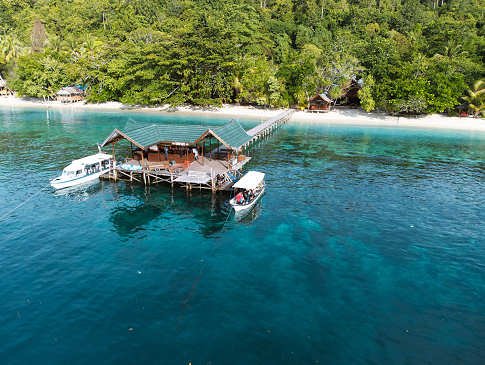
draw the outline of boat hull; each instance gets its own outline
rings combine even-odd
[[[98,172],[83,176],[78,178],[70,179],[69,180],[65,179],[58,178],[51,180],[50,184],[53,188],[57,190],[84,184],[99,181],[99,177],[103,174],[109,171],[109,169],[105,169]]]
[[[265,191],[264,187],[258,195],[257,195],[253,201],[246,205],[242,205],[236,204],[235,198],[230,199],[230,203],[233,208],[235,212],[236,216],[241,216],[247,214],[256,204],[261,198]]]

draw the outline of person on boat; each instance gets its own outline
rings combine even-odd
[[[255,190],[250,190],[249,193],[249,199],[250,201],[253,200],[255,196],[254,191]]]
[[[198,158],[198,152],[197,148],[194,147],[192,151],[194,155],[194,159],[197,160]]]
[[[243,193],[244,201],[248,202],[249,201],[248,197],[248,193],[245,189]]]
[[[244,202],[244,196],[242,192],[239,192],[236,196],[236,203],[241,204],[245,203]]]

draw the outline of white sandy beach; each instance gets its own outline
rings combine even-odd
[[[341,124],[365,126],[386,127],[425,128],[477,131],[485,132],[485,119],[466,117],[451,117],[444,115],[436,114],[419,117],[397,117],[375,112],[369,113],[358,109],[338,108],[328,113],[311,113],[299,110],[292,115],[291,122],[297,122],[327,124]],[[268,119],[280,113],[285,109],[269,109],[257,108],[249,106],[225,105],[221,107],[206,107],[184,106],[172,108],[168,105],[153,107],[131,106],[116,102],[112,102],[97,104],[88,104],[84,102],[65,104],[55,101],[43,101],[39,99],[12,97],[0,97],[0,107],[25,107],[93,110],[125,110],[139,112],[172,113],[208,115],[255,119]]]

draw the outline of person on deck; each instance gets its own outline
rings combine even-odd
[[[194,159],[197,160],[198,158],[198,152],[197,148],[194,147],[192,151],[194,155]]]
[[[168,151],[168,147],[166,147],[164,148],[165,154],[165,160],[167,161],[169,160]]]

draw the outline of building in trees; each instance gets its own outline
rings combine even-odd
[[[0,96],[8,96],[13,94],[11,90],[9,90],[6,86],[6,82],[2,77],[0,74]]]
[[[83,100],[84,94],[83,90],[82,90],[78,87],[74,86],[70,86],[68,87],[64,87],[60,90],[57,93],[57,101],[63,102],[64,103],[75,102]]]
[[[354,77],[342,87],[343,91],[342,96],[336,100],[336,105],[341,105],[356,106],[360,105],[360,100],[358,94],[358,92],[362,87],[363,80],[361,79],[358,80]]]
[[[317,94],[311,98],[310,101],[309,106],[309,110],[313,112],[326,112],[330,110],[333,101],[325,94]]]

